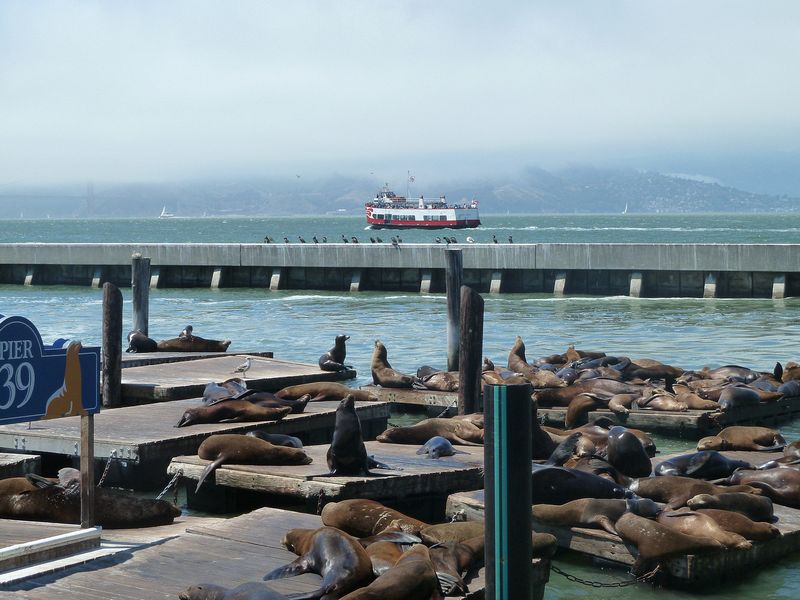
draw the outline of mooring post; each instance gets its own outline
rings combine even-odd
[[[484,440],[485,490],[485,536],[486,600],[528,599],[532,597],[531,464],[531,388],[530,384],[504,385],[487,385],[484,390],[485,436]]]
[[[448,325],[447,338],[448,342],[447,355],[447,371],[459,371],[459,366],[460,316],[460,293],[463,277],[463,268],[462,251],[458,249],[447,249],[445,253],[446,265],[446,274],[447,318]]]
[[[94,435],[93,414],[81,415],[81,443],[80,460],[81,528],[90,528],[95,526],[94,495],[95,484],[94,477]]]
[[[104,407],[118,407],[121,403],[121,363],[122,341],[122,323],[123,301],[121,292],[116,285],[106,281],[103,286],[103,314],[102,337],[102,402]]]
[[[460,316],[459,382],[458,403],[458,414],[467,414],[480,411],[482,351],[484,308],[484,299],[469,286],[461,286]]]
[[[144,335],[149,335],[148,329],[149,317],[149,298],[150,276],[150,258],[144,258],[139,252],[132,254],[132,278],[131,282],[132,290],[133,320],[133,329],[141,331]]]

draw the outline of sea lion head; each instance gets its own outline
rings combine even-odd
[[[350,339],[350,336],[344,335],[337,335],[335,339],[335,343],[338,347],[338,345],[343,345],[346,341]]]
[[[626,507],[628,511],[647,518],[655,518],[663,510],[661,506],[651,499],[645,498],[635,497],[626,499]]]
[[[355,397],[351,394],[346,395],[340,402],[337,410],[355,410]]]
[[[726,450],[726,441],[722,438],[718,436],[708,436],[698,441],[697,448],[698,451],[709,450]]]

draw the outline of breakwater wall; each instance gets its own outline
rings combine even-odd
[[[448,248],[463,250],[464,283],[483,293],[536,293],[645,296],[652,297],[782,297],[800,295],[800,244],[791,244],[457,244],[299,244],[143,244],[34,243],[28,244],[0,244],[0,284],[101,286],[107,280],[121,287],[131,286],[131,256],[137,252],[151,259],[151,287],[261,287],[269,289],[444,292],[445,253]]]

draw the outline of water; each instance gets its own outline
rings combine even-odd
[[[655,358],[685,368],[740,364],[771,371],[776,361],[798,360],[795,342],[800,332],[800,297],[777,301],[765,299],[654,299],[577,297],[557,298],[547,295],[505,294],[501,296],[485,295],[484,354],[503,366],[517,333],[526,342],[528,358],[564,351],[568,345],[630,356]],[[150,290],[150,335],[157,340],[176,336],[188,322],[201,337],[232,339],[231,350],[273,350],[276,357],[314,363],[340,332],[350,335],[347,362],[358,370],[355,386],[369,382],[369,365],[374,339],[383,340],[393,367],[409,373],[424,364],[443,368],[446,363],[446,303],[444,295],[363,292],[358,294],[240,289],[203,290],[194,288]],[[512,234],[515,242],[689,242],[800,243],[800,215],[630,215],[485,216],[483,227],[468,231],[401,232],[404,242],[431,242],[436,235],[472,236],[476,241],[489,241],[494,233],[502,243]],[[83,221],[79,220],[0,221],[0,242],[260,242],[267,233],[277,239],[328,235],[330,241],[356,234],[361,240],[380,234],[385,240],[397,232],[363,232],[363,219],[351,217],[312,217],[301,219],[172,219]],[[57,286],[0,286],[0,313],[22,315],[35,322],[46,342],[61,337],[79,339],[89,346],[101,344],[102,291],[89,288]],[[737,582],[703,594],[709,598],[800,598],[800,557],[796,554]],[[688,598],[690,593],[639,586],[605,590],[582,587],[552,573],[547,598]],[[563,569],[585,578],[609,581],[626,579],[625,571],[614,568],[599,569],[586,558],[572,556],[556,561]],[[662,452],[689,450],[691,442],[660,436],[655,441]],[[130,289],[124,289],[123,331],[131,329]],[[780,427],[788,440],[800,439],[800,419]]]

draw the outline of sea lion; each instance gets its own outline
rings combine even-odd
[[[646,477],[637,479],[629,486],[629,490],[639,496],[649,498],[658,502],[666,503],[668,509],[676,509],[686,505],[688,500],[700,494],[720,494],[734,492],[743,492],[755,494],[760,494],[759,490],[751,486],[740,485],[736,486],[720,486],[701,480],[693,479],[688,477],[667,475],[658,477]]]
[[[695,536],[714,539],[718,541],[726,547],[744,550],[750,549],[753,545],[742,536],[725,530],[710,516],[684,509],[676,511],[662,511],[657,518],[658,523],[685,534]]]
[[[397,388],[412,388],[414,381],[414,377],[400,372],[393,369],[388,361],[386,348],[380,340],[376,340],[374,346],[371,362],[371,371],[374,384],[384,387]]]
[[[440,436],[434,436],[426,442],[421,448],[416,451],[417,455],[425,454],[432,459],[437,459],[441,456],[451,456],[458,453],[467,454],[466,452],[455,449],[448,439]]]
[[[533,464],[532,476],[532,504],[561,504],[580,498],[621,498],[632,497],[631,493],[623,487],[608,479],[578,470],[563,467],[543,466]]]
[[[372,564],[366,551],[354,537],[336,528],[324,526],[317,529],[293,529],[288,531],[281,542],[299,557],[292,562],[271,571],[262,578],[267,581],[309,573],[316,573],[322,577],[321,585],[317,591],[306,596],[310,598],[339,598],[370,581],[372,577]]]
[[[392,427],[377,435],[376,440],[382,442],[408,444],[423,444],[432,437],[437,436],[444,437],[453,444],[479,446],[483,444],[483,429],[478,427],[468,420],[458,419],[430,418],[419,422],[412,426],[404,427]]]
[[[554,373],[550,371],[539,368],[528,363],[525,357],[525,346],[520,336],[516,336],[514,344],[509,354],[508,363],[508,367],[512,372],[520,374],[532,384],[536,388],[558,388],[565,387],[567,384]]]
[[[465,595],[468,591],[467,586],[462,577],[463,573],[469,570],[471,566],[483,559],[485,538],[483,534],[460,542],[445,542],[437,544],[429,548],[429,555],[444,595]]]
[[[318,362],[320,370],[338,372],[353,368],[344,364],[346,356],[346,347],[345,342],[351,337],[344,335],[336,335],[334,346],[320,357]]]
[[[439,585],[435,569],[432,563],[428,548],[420,544],[416,544],[404,553],[395,565],[380,576],[367,586],[359,589],[341,597],[341,600],[409,600],[422,599],[441,600]]]
[[[609,431],[607,447],[607,457],[609,463],[625,475],[632,477],[645,477],[651,474],[652,468],[651,461],[639,439],[624,427],[620,426],[614,426]]]
[[[686,504],[691,509],[711,508],[734,511],[743,514],[752,520],[773,522],[773,503],[770,497],[740,492],[713,494],[699,494],[689,499]]]
[[[377,577],[395,565],[404,552],[402,545],[393,542],[385,541],[379,541],[369,545],[365,548],[372,565],[373,574]]]
[[[181,427],[198,424],[232,422],[271,421],[279,421],[292,411],[291,407],[264,407],[244,399],[242,400],[225,400],[212,405],[192,407],[186,410],[175,427]]]
[[[631,570],[636,574],[642,574],[654,562],[658,562],[676,556],[686,554],[694,554],[707,550],[724,547],[718,540],[687,535],[671,529],[653,520],[630,513],[625,513],[616,522],[615,529],[618,535],[624,540],[636,545],[638,556]]]
[[[740,513],[732,511],[716,509],[696,509],[696,512],[709,516],[715,520],[723,529],[740,535],[746,539],[756,541],[765,541],[781,535],[780,530],[775,526],[769,523],[754,521]]]
[[[261,430],[254,430],[246,433],[245,435],[256,437],[277,446],[284,446],[303,449],[303,442],[297,437],[285,434],[272,433]]]
[[[722,412],[732,408],[750,406],[756,406],[761,402],[761,398],[758,392],[752,388],[736,386],[728,386],[722,390],[717,401]]]
[[[341,401],[346,395],[353,395],[357,401],[379,401],[379,398],[369,391],[352,388],[337,382],[313,382],[285,387],[275,393],[275,395],[281,398],[297,399],[307,394],[311,395],[311,402],[322,401]]]
[[[77,341],[73,341],[68,344],[66,351],[63,385],[51,395],[46,404],[45,414],[41,419],[47,419],[79,415],[84,416],[88,414],[83,406],[82,393],[82,376],[79,355],[82,345]]]
[[[738,485],[748,485],[761,489],[764,494],[775,502],[782,505],[796,508],[800,508],[800,469],[788,466],[765,470],[740,470],[731,474],[727,481],[731,484]]]
[[[730,426],[721,430],[717,435],[705,437],[698,441],[697,450],[731,450],[776,451],[782,449],[786,443],[785,439],[775,430],[770,428],[754,426]]]
[[[363,499],[350,499],[336,502],[330,502],[325,505],[321,513],[321,518],[324,525],[339,528],[354,536],[363,537],[374,535],[384,530],[391,525],[398,527],[403,531],[417,536],[422,529],[429,527],[428,523],[413,518],[373,500]]]
[[[565,527],[595,527],[603,529],[613,534],[617,534],[613,524],[626,512],[631,512],[647,518],[654,518],[661,512],[661,508],[653,501],[645,498],[613,499],[580,498],[561,505],[537,504],[532,506],[532,517],[543,523]]]
[[[27,491],[32,491],[37,489],[37,486],[32,483],[27,477],[20,476],[18,477],[10,477],[0,480],[0,497],[16,494]]]
[[[649,386],[605,378],[594,378],[574,383],[570,386],[557,388],[535,389],[534,396],[541,408],[559,406],[568,407],[574,398],[581,394],[593,394],[595,398],[610,398],[617,394],[632,393],[641,395],[651,389]]]
[[[368,456],[364,444],[360,422],[355,407],[355,398],[351,395],[347,395],[340,403],[336,410],[335,423],[332,441],[328,449],[326,456],[330,476],[369,476],[374,474],[369,472],[371,468],[386,467]]]
[[[81,523],[81,511],[80,472],[75,469],[67,468],[60,470],[58,484],[46,478],[30,474],[26,476],[33,484],[36,489],[0,496],[0,517],[4,518],[65,523]],[[118,490],[96,487],[94,491],[94,501],[95,523],[105,528],[132,528],[156,526],[169,524],[181,514],[181,510],[168,501],[137,497]]]
[[[480,429],[484,429],[485,419],[483,412],[476,412],[474,413],[468,413],[460,415],[458,414],[451,416],[450,419],[455,420],[464,420],[468,421],[473,424]]]
[[[452,542],[461,542],[484,534],[484,523],[481,521],[454,521],[433,525],[423,528],[420,532],[421,541],[430,546],[439,543]]]
[[[189,587],[179,593],[178,600],[290,600],[287,596],[269,588],[266,584],[259,582],[248,582],[239,585],[234,588],[227,588],[215,584],[203,583]]]
[[[416,379],[413,384],[414,389],[424,389],[436,391],[451,392],[457,392],[459,388],[459,371],[445,371],[433,369],[432,367],[421,367],[417,370]]]
[[[198,449],[199,458],[211,461],[205,468],[200,477],[195,492],[199,490],[206,478],[222,464],[288,465],[301,465],[310,464],[313,460],[301,449],[283,446],[277,446],[256,437],[237,434],[215,434],[206,438],[200,445]]]
[[[226,352],[231,343],[231,340],[220,340],[206,339],[194,335],[190,338],[186,337],[178,337],[165,340],[161,340],[157,342],[157,350],[163,352]]]
[[[562,466],[604,477],[626,488],[634,479],[625,475],[604,459],[592,454],[588,455],[574,456],[565,461]]]
[[[127,339],[129,344],[125,352],[132,353],[142,353],[155,352],[158,350],[156,341],[149,337],[139,330],[134,330],[129,332]]]
[[[731,459],[716,451],[711,450],[687,454],[671,458],[661,462],[655,467],[654,471],[656,476],[673,475],[710,480],[724,478],[729,476],[738,468],[750,469],[754,467],[745,461]]]
[[[634,401],[634,406],[639,409],[662,411],[684,412],[688,410],[688,405],[679,401],[671,393],[665,392],[663,393],[655,393],[645,396],[638,400]]]

